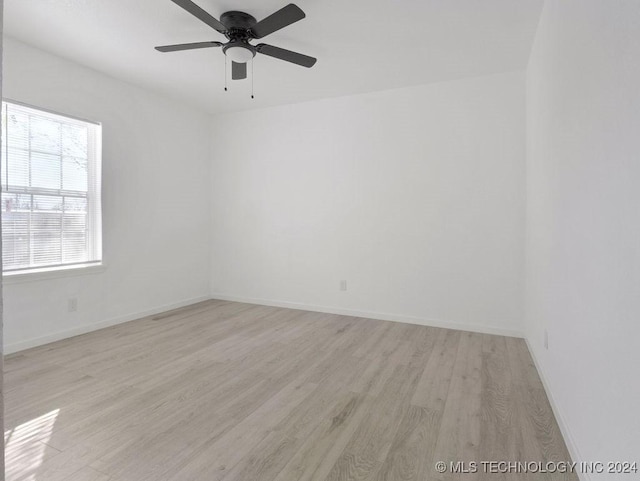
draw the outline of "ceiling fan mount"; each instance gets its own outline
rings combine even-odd
[[[247,78],[247,70],[246,63],[252,59],[258,53],[309,68],[315,64],[317,59],[299,53],[262,43],[253,46],[250,42],[254,39],[260,39],[306,17],[304,13],[297,5],[290,4],[258,22],[252,15],[239,11],[231,11],[223,13],[219,21],[197,5],[191,0],[170,0],[226,37],[228,41],[224,43],[216,41],[201,42],[155,47],[159,51],[165,53],[185,50],[215,47],[221,47],[224,54],[232,60],[232,79],[237,80]]]
[[[252,16],[244,12],[238,11],[230,11],[222,14],[220,18],[220,22],[228,28],[230,32],[235,29],[241,32],[245,32],[255,25],[258,21]]]

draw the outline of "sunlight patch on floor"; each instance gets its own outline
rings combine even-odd
[[[43,461],[47,443],[53,430],[56,419],[59,413],[59,408],[20,425],[4,433],[5,441],[6,472],[7,480],[16,479],[23,481],[36,481],[36,471]]]

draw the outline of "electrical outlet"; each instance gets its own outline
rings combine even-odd
[[[340,283],[340,290],[343,291],[347,291],[347,281],[345,280],[341,280]]]
[[[78,307],[78,299],[76,298],[69,298],[68,301],[68,312],[76,312]]]
[[[548,333],[546,329],[544,331],[544,345],[545,349],[549,350],[549,344]]]

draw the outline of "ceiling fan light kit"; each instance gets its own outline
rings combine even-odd
[[[190,0],[170,0],[226,37],[228,42],[224,43],[215,41],[201,42],[163,46],[155,47],[159,51],[165,53],[186,50],[215,47],[222,47],[223,54],[232,61],[232,80],[247,79],[247,62],[252,61],[257,53],[265,55],[309,68],[315,64],[317,59],[299,53],[262,43],[254,46],[249,42],[255,39],[260,39],[304,18],[306,14],[297,6],[291,3],[259,22],[252,16],[246,13],[237,11],[224,12],[218,20]],[[225,75],[225,91],[226,89],[226,73]]]
[[[241,45],[233,45],[229,46],[225,46],[223,49],[225,56],[234,62],[241,63],[246,63],[251,60],[252,60],[255,55],[255,50],[250,49],[245,47]]]

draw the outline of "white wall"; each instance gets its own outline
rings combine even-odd
[[[209,293],[209,144],[210,117],[127,84],[7,38],[4,53],[4,94],[7,98],[103,123],[103,209],[104,257],[107,265],[103,273],[23,283],[5,282],[5,347],[11,351],[48,340],[134,317],[140,314],[206,297]],[[78,312],[67,313],[67,299],[78,297]]]
[[[214,297],[289,305],[485,331],[507,333],[522,333],[524,258],[524,185],[525,85],[524,72],[498,75],[218,116],[213,124],[212,217],[212,287]],[[339,291],[340,280],[347,280],[348,292]]]
[[[640,363],[640,84],[640,3],[636,0],[565,0],[546,2],[529,65],[527,77],[528,136],[527,161],[527,240],[526,335],[554,402],[576,461],[640,461],[640,386],[638,382]],[[543,342],[545,328],[549,336],[549,350],[545,350]],[[626,476],[602,475],[608,479],[622,479]]]

